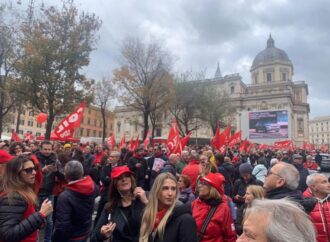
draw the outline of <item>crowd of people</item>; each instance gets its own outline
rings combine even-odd
[[[239,153],[237,149],[228,149],[224,155],[208,146],[186,146],[181,154],[169,154],[164,143],[146,147],[141,146],[133,151],[126,148],[110,147],[106,145],[51,142],[0,142],[0,241],[42,241],[81,242],[86,241],[139,242],[195,242],[238,242],[250,241],[267,242],[288,241],[297,242],[330,241],[330,184],[328,178],[318,171],[319,155],[313,160],[311,155],[302,150],[292,151],[261,151],[256,148],[248,154]]]

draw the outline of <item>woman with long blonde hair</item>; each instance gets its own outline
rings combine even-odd
[[[191,214],[191,206],[189,203],[184,205],[180,202],[178,200],[179,193],[175,177],[169,173],[162,173],[157,176],[149,195],[149,202],[145,209],[142,219],[140,233],[140,242],[156,242],[160,241],[165,242],[170,242],[174,241],[178,242],[189,241],[193,242],[197,241],[196,228],[196,224]]]
[[[246,190],[245,197],[244,195],[245,204],[238,209],[237,214],[237,218],[235,222],[235,225],[236,231],[238,235],[242,234],[243,230],[243,226],[245,214],[246,209],[250,207],[251,207],[252,201],[255,199],[264,199],[265,197],[265,193],[263,187],[262,187],[258,185],[249,185]]]

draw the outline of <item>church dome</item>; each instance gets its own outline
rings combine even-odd
[[[284,64],[287,64],[292,66],[292,64],[285,51],[275,47],[274,41],[270,34],[268,41],[267,39],[267,45],[266,49],[265,49],[259,53],[258,53],[253,62],[251,69],[253,69],[260,65],[264,65],[271,64],[275,62],[280,62]]]

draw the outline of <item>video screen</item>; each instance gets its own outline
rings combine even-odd
[[[280,111],[269,111],[253,112],[249,112],[249,139],[267,139],[288,138],[288,110],[282,110]]]

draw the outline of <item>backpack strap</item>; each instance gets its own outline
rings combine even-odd
[[[200,232],[199,241],[201,241],[203,237],[207,227],[211,220],[218,206],[216,205],[217,206],[212,206],[210,210],[205,219]]]

